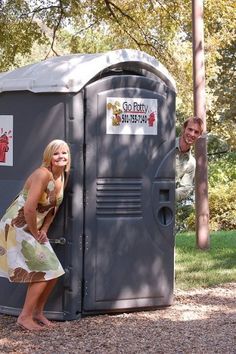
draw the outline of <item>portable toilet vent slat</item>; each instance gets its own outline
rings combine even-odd
[[[97,54],[73,55],[53,58],[0,75],[0,132],[8,135],[8,151],[0,164],[0,217],[22,187],[25,179],[40,164],[43,150],[50,140],[57,138],[66,140],[71,147],[72,157],[72,167],[64,201],[50,230],[49,237],[66,273],[60,279],[47,305],[47,314],[50,319],[69,320],[78,318],[82,315],[137,310],[171,305],[173,298],[174,276],[175,173],[175,83],[166,69],[154,58],[143,52],[126,49]],[[22,307],[26,288],[24,284],[9,283],[7,279],[0,278],[0,313],[17,315]]]

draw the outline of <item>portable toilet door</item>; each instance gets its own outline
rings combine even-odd
[[[83,313],[118,311],[170,305],[173,297],[174,271],[174,234],[175,174],[174,170],[175,150],[175,92],[160,80],[131,74],[130,75],[108,76],[86,86],[85,91],[85,152],[85,232]]]

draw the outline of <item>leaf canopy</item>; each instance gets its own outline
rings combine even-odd
[[[0,21],[0,70],[4,71],[33,62],[45,59],[49,56],[73,53],[91,53],[124,48],[131,48],[144,51],[158,59],[169,71],[177,83],[178,94],[177,99],[177,117],[180,122],[193,112],[192,57],[192,25],[191,2],[187,0],[128,0],[96,0],[6,0],[1,2]],[[235,128],[235,40],[235,25],[236,3],[232,0],[205,0],[204,7],[205,56],[206,77],[208,130],[223,135],[235,149],[236,144],[231,133]]]

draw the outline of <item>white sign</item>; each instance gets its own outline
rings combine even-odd
[[[11,115],[0,115],[0,166],[13,166],[13,116]]]
[[[109,97],[107,97],[106,106],[106,134],[137,135],[157,135],[157,99],[137,98]]]

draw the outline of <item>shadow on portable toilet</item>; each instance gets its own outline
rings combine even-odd
[[[25,178],[39,165],[43,150],[49,141],[56,138],[67,140],[72,152],[72,165],[70,179],[65,198],[50,232],[49,237],[66,273],[59,281],[46,308],[48,317],[52,319],[71,320],[87,314],[129,311],[166,306],[172,304],[174,280],[174,234],[175,210],[175,84],[168,72],[156,59],[143,52],[126,49],[97,54],[72,55],[53,58],[8,72],[0,75],[0,132],[7,135],[9,149],[0,165],[0,216],[23,185]],[[25,285],[9,283],[6,279],[0,277],[0,313],[18,315],[25,295]]]

